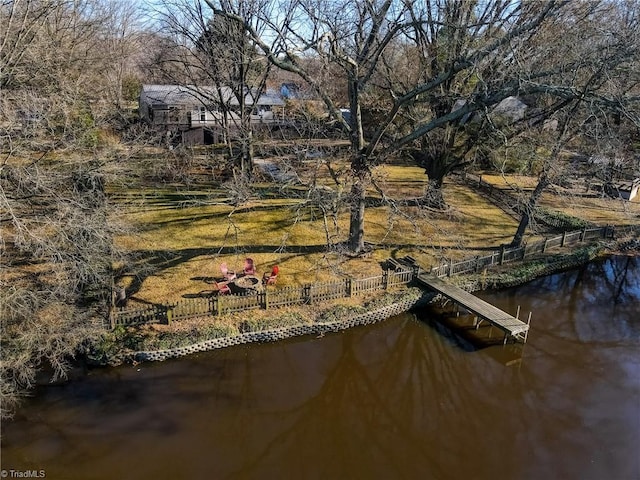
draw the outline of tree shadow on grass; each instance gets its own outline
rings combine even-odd
[[[240,254],[244,252],[261,253],[278,253],[281,257],[282,263],[296,256],[315,253],[323,253],[328,251],[325,244],[285,248],[285,252],[280,245],[239,246],[215,248],[190,248],[179,250],[150,250],[133,252],[139,262],[127,271],[122,271],[121,276],[132,276],[133,280],[126,290],[127,298],[131,298],[140,291],[145,280],[151,276],[155,275],[198,257],[206,256],[215,257],[221,255]],[[193,276],[192,280],[210,283],[217,277],[205,276]]]
[[[197,293],[193,293],[183,294],[182,297],[187,299],[200,298],[210,298],[218,295],[218,291],[216,290],[203,290]]]
[[[224,278],[219,276],[220,277],[204,276],[197,276],[195,277],[191,277],[190,280],[195,281],[200,281],[209,284],[215,284],[213,283],[224,281]]]
[[[132,276],[133,280],[126,290],[126,297],[147,304],[152,304],[134,297],[141,289],[143,284],[150,276],[157,275],[163,271],[170,269],[199,257],[209,256],[214,259],[220,255],[239,254],[244,254],[245,252],[278,254],[282,263],[300,255],[327,253],[333,251],[324,244],[301,246],[292,246],[284,248],[280,245],[242,245],[219,247],[188,248],[180,250],[141,250],[132,252],[134,257],[138,260],[136,264],[132,264],[130,270],[121,272],[121,276]],[[371,243],[373,248],[390,248],[392,257],[396,256],[401,249],[413,248],[424,249],[438,249],[438,245],[424,244],[420,245],[414,244],[403,244],[387,245]],[[194,275],[190,280],[199,281],[211,284],[215,281],[223,281],[223,277]],[[450,247],[454,249],[470,249],[478,251],[494,251],[499,249],[495,246],[487,247],[473,246],[475,247]],[[340,252],[340,244],[334,250]]]

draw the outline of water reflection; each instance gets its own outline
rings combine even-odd
[[[510,368],[493,359],[503,351],[501,346],[477,351],[463,350],[455,339],[408,314],[377,325],[328,336],[222,350],[172,362],[93,372],[82,381],[42,390],[3,432],[2,469],[47,469],[47,478],[83,479],[122,478],[201,478],[205,479],[324,478],[540,479],[546,477],[571,479],[640,478],[640,467],[635,450],[640,440],[640,356],[638,352],[638,263],[603,265],[541,280],[525,288],[491,295],[489,300],[513,309],[519,303],[534,312],[532,333],[518,365]]]

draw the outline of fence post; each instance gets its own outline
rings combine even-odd
[[[482,175],[479,175],[478,182],[478,187],[481,187],[482,185]]]
[[[584,242],[585,240],[586,235],[587,227],[585,226],[582,231],[580,237],[580,242]]]
[[[561,243],[561,245],[559,246],[564,247],[565,245],[566,235],[566,231],[567,230],[563,231]]]
[[[166,311],[166,317],[167,325],[170,325],[172,320],[173,312],[172,313],[172,308],[169,306]]]
[[[450,277],[452,276],[453,272],[453,260],[451,259],[449,259],[449,266],[447,276]]]
[[[269,308],[269,298],[268,290],[265,285],[265,287],[263,293],[263,307],[265,310]]]
[[[222,298],[221,296],[217,296],[216,299],[216,303],[217,303],[216,307],[217,313],[218,316],[222,315],[223,307],[223,303]]]
[[[505,246],[503,243],[500,247],[500,254],[499,265],[502,265],[504,261],[505,253]]]
[[[354,292],[353,291],[353,282],[351,277],[347,277],[346,281],[347,283],[347,291],[348,297],[353,297]]]
[[[304,295],[308,301],[309,305],[313,303],[313,298],[311,290],[311,286],[310,284],[306,284],[303,288],[304,288]]]
[[[419,264],[416,261],[414,264],[413,262],[412,275],[410,282],[411,281],[412,281],[420,275],[421,268]]]
[[[385,270],[383,273],[383,289],[386,290],[388,289],[390,272],[389,270]]]

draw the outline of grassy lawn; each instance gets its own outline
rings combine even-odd
[[[115,198],[121,199],[123,215],[137,227],[137,234],[119,238],[120,244],[133,251],[144,252],[144,257],[156,267],[153,272],[137,279],[123,278],[124,285],[135,281],[134,301],[162,303],[205,292],[215,288],[204,279],[220,276],[220,264],[224,262],[231,268],[241,269],[245,257],[253,258],[260,276],[277,263],[280,269],[278,287],[334,280],[348,275],[357,276],[378,275],[381,271],[381,262],[390,256],[412,255],[427,266],[446,258],[459,258],[470,255],[469,251],[487,249],[509,241],[516,227],[514,219],[468,188],[447,182],[444,195],[452,208],[443,213],[407,206],[380,204],[366,209],[365,238],[372,250],[364,257],[354,258],[340,253],[340,249],[328,249],[324,220],[319,209],[310,207],[301,196],[284,191],[282,195],[264,194],[277,185],[257,184],[255,197],[237,207],[229,204],[225,189],[218,186],[185,189],[178,186],[157,188],[142,187],[121,188]],[[393,201],[418,197],[423,193],[426,177],[421,168],[398,165],[375,168],[374,177]],[[348,233],[348,212],[344,208],[335,218],[327,218],[332,244],[345,241]],[[331,185],[327,170],[321,167],[316,173],[320,182]],[[379,200],[379,194],[371,188],[371,201]]]
[[[575,185],[563,188],[559,187],[548,188],[543,195],[540,206],[570,215],[600,226],[616,224],[621,225],[637,225],[640,221],[640,196],[635,197],[631,202],[602,196],[595,192],[585,192],[584,183],[578,181]],[[516,175],[502,175],[482,174],[482,181],[504,190],[512,191],[521,190],[526,198],[537,183],[537,178],[532,176]]]
[[[541,204],[546,207],[555,209],[572,216],[578,217],[598,225],[637,225],[640,221],[640,197],[636,197],[631,202],[620,199],[614,199],[602,197],[590,196],[567,195],[548,193],[543,196]]]

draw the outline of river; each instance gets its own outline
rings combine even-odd
[[[532,311],[531,332],[525,347],[495,345],[477,349],[435,321],[436,313],[426,310],[320,338],[306,337],[276,343],[229,348],[162,363],[92,370],[81,378],[59,386],[41,387],[2,431],[2,471],[9,479],[26,470],[54,479],[398,479],[637,480],[640,474],[640,258],[614,257],[576,270],[543,278],[520,287],[481,296],[513,314],[519,304],[524,315]]]

